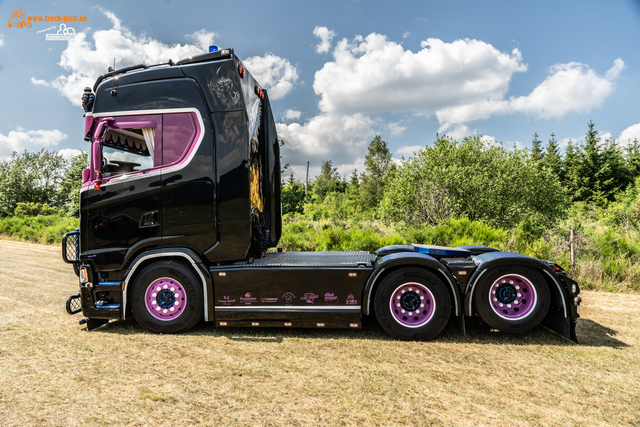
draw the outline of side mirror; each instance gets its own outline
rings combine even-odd
[[[102,165],[102,150],[101,148],[102,144],[98,141],[94,141],[92,145],[92,162],[93,168],[97,174],[97,179],[101,179]]]
[[[83,184],[89,181],[90,177],[90,170],[91,169],[87,168],[82,171],[82,182]]]
[[[108,117],[103,119],[98,123],[94,136],[94,140],[98,141],[103,142],[106,136],[106,134],[108,130],[108,124],[115,121],[116,120],[110,117]]]

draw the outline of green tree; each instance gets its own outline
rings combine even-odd
[[[393,221],[401,220],[413,225],[424,224],[436,224],[451,219],[463,217],[473,220],[481,220],[493,225],[504,227],[513,227],[526,219],[537,225],[550,225],[565,214],[567,200],[558,178],[546,168],[540,168],[538,161],[533,161],[529,152],[521,150],[508,150],[500,145],[488,145],[478,137],[466,138],[460,143],[446,137],[440,137],[433,145],[422,150],[398,169],[388,183],[380,209],[382,217]]]
[[[553,174],[557,176],[562,180],[562,159],[559,148],[559,142],[555,139],[555,135],[556,134],[552,133],[547,145],[546,150],[543,157],[543,163]]]
[[[337,168],[332,166],[332,160],[322,162],[320,174],[316,178],[313,185],[313,192],[321,203],[328,193],[337,191],[340,192],[345,192],[346,184],[341,179],[337,171]]]
[[[532,144],[531,156],[532,160],[537,161],[541,161],[543,157],[543,153],[541,144],[543,143],[539,140],[539,137],[537,133],[538,132],[535,132],[533,137]]]
[[[629,142],[625,150],[625,158],[627,169],[629,173],[631,179],[635,179],[636,177],[640,176],[640,144],[636,138],[634,141],[627,141]]]
[[[562,164],[563,168],[562,177],[562,184],[567,190],[567,192],[572,201],[576,201],[578,190],[581,186],[580,165],[580,160],[583,154],[582,151],[582,147],[579,145],[576,146],[572,140],[570,139],[567,146]]]
[[[59,206],[59,187],[63,179],[66,162],[59,154],[43,150],[36,152],[25,151],[21,154],[14,152],[9,160],[0,163],[0,216],[13,215],[18,203],[35,203],[46,204],[50,206]]]
[[[626,189],[629,184],[633,183],[634,176],[632,176],[622,150],[615,139],[606,140],[602,150],[601,156],[602,160],[601,173],[601,187],[607,202],[611,202],[615,200],[616,195]]]
[[[577,168],[574,200],[602,206],[606,205],[610,201],[614,200],[616,193],[625,187],[631,181],[626,167],[623,154],[614,140],[607,140],[603,145],[594,124],[591,120],[588,125],[583,151],[580,156]]]
[[[291,174],[287,183],[283,185],[281,192],[282,210],[282,214],[293,213],[304,213],[305,190],[303,184],[294,179],[293,174]]]
[[[79,215],[79,193],[82,186],[82,171],[88,166],[88,152],[82,151],[81,153],[73,157],[65,171],[58,192],[58,204],[68,215],[78,217]]]
[[[367,153],[365,156],[365,172],[362,176],[362,182],[360,186],[360,192],[362,203],[365,208],[373,208],[377,206],[382,198],[384,192],[386,175],[394,166],[391,154],[385,141],[384,142],[378,134],[369,144]]]

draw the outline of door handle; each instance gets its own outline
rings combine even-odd
[[[151,211],[153,212],[148,212],[143,214],[139,222],[139,227],[141,228],[157,226],[159,225],[158,216],[158,211]]]

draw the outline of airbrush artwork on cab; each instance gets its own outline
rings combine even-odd
[[[260,97],[256,97],[255,99],[251,99],[252,105],[247,110],[250,115],[249,119],[250,131],[250,191],[251,207],[256,208],[260,212],[264,212],[264,197],[262,185],[263,179],[262,154],[260,148],[261,144],[259,142],[260,125],[262,120],[262,106]]]

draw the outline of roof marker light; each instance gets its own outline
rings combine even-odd
[[[209,53],[215,52],[219,49],[217,45],[210,45],[209,48]]]

